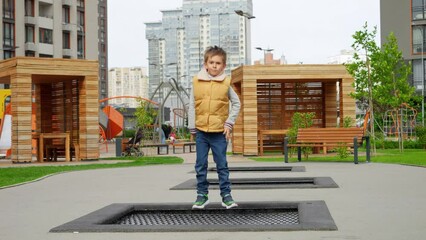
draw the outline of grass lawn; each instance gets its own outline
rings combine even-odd
[[[371,162],[383,163],[402,164],[420,166],[426,166],[426,150],[418,149],[405,149],[403,153],[400,153],[398,149],[377,149],[377,155],[371,157]],[[308,160],[302,158],[302,163],[307,161],[312,162],[353,162],[353,155],[351,155],[345,159],[339,159],[338,155],[332,154],[327,155],[311,155]],[[278,156],[274,156],[252,157],[250,159],[261,162],[280,161],[284,161],[284,156],[280,155]],[[297,156],[293,156],[292,158],[289,158],[289,162],[297,162]],[[365,156],[359,156],[359,162],[365,162]],[[359,153],[364,153],[365,151],[361,149]]]
[[[52,174],[71,171],[87,170],[109,168],[128,167],[132,167],[148,165],[163,164],[181,164],[183,161],[183,159],[176,157],[147,157],[135,158],[131,157],[127,158],[121,160],[133,160],[130,162],[120,162],[113,164],[100,164],[95,162],[92,164],[79,165],[67,166],[38,166],[18,167],[0,168],[0,187],[9,186],[34,180]],[[120,160],[115,158],[112,160]],[[108,160],[107,158],[102,160]]]

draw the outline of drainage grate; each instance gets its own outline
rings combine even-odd
[[[226,210],[218,203],[209,204],[205,210],[191,210],[192,203],[148,204],[113,204],[50,230],[50,232],[145,232],[149,231],[154,232],[181,232],[220,231],[224,232],[239,231],[284,231],[307,230],[338,230],[332,218],[324,201],[304,201],[300,202],[239,202],[239,207],[235,209]]]
[[[148,211],[138,211],[125,216],[118,220],[115,224],[126,225],[147,225],[145,226],[168,225],[172,226],[179,225],[185,226],[188,225],[245,225],[249,224],[254,225],[265,225],[298,224],[298,213],[297,209],[290,209],[292,210],[278,211],[273,212],[265,210],[256,211],[250,210],[233,211],[230,215],[229,211],[224,210],[220,211],[215,210],[196,211],[198,212],[190,211],[166,211],[162,212]]]
[[[269,172],[273,171],[280,172],[304,172],[306,171],[304,166],[244,166],[240,167],[229,167],[229,171],[232,172]],[[212,167],[208,168],[208,171],[212,172],[216,172],[216,167]],[[196,171],[192,171],[193,174]]]
[[[232,189],[271,189],[294,188],[338,188],[338,185],[334,182],[332,178],[328,177],[302,177],[298,178],[245,178],[231,179]],[[187,190],[196,189],[196,179],[191,179],[181,183],[169,189],[171,190]],[[219,189],[219,183],[218,179],[208,179],[209,184],[211,189]]]

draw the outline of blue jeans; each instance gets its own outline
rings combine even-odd
[[[215,161],[219,180],[220,192],[222,197],[231,192],[230,185],[229,175],[229,171],[226,156],[227,146],[227,142],[225,136],[222,132],[216,133],[210,133],[199,131],[197,131],[196,136],[196,162],[195,167],[197,182],[197,194],[208,194],[209,183],[207,180],[208,158],[208,154],[210,149],[212,150],[214,163]]]

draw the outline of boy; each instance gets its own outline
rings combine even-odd
[[[226,156],[227,146],[227,141],[231,137],[232,128],[238,115],[240,107],[240,101],[237,95],[230,85],[231,78],[227,77],[224,71],[226,64],[226,52],[220,47],[215,46],[207,48],[204,55],[204,65],[200,72],[193,79],[193,89],[191,94],[189,107],[188,126],[192,134],[196,134],[196,162],[195,166],[197,182],[197,197],[192,209],[202,209],[209,203],[208,196],[208,190],[209,184],[207,180],[208,156],[209,151],[211,148],[219,179],[220,191],[222,199],[222,206],[228,209],[238,206],[233,199],[231,195],[229,172]]]

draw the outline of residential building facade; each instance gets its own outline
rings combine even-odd
[[[109,77],[108,75],[109,82],[108,91],[108,95],[112,97],[119,96],[134,96],[139,97],[148,98],[148,82],[147,69],[144,67],[134,67],[130,68],[111,68],[109,71]],[[108,105],[115,105],[118,107],[131,108],[135,108],[139,105],[137,100],[132,98],[118,98],[108,100]]]
[[[108,93],[108,73],[107,12],[107,0],[63,0],[59,1],[55,0],[0,0],[0,24],[2,27],[0,33],[0,60],[20,56],[55,58],[63,58],[97,60],[99,61],[99,99],[106,98]]]
[[[425,95],[424,91],[425,81],[425,55],[426,46],[425,42],[426,34],[426,0],[410,0],[406,1],[396,0],[380,0],[380,15],[381,43],[386,42],[386,39],[390,32],[393,32],[397,38],[399,47],[403,54],[405,60],[412,63],[412,77],[409,82],[415,87],[416,93]]]

